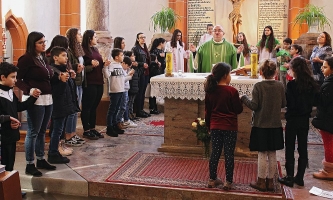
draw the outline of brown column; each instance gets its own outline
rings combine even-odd
[[[108,0],[86,0],[86,13],[87,11],[86,19],[87,25],[86,23],[87,30],[94,30],[97,36],[97,43],[96,48],[97,47],[104,60],[110,57],[111,51],[112,46],[113,42],[109,27],[109,2],[113,2]],[[110,102],[109,101],[107,88],[107,81],[105,80],[103,96],[101,101],[98,106],[97,110],[96,125],[106,125],[106,116]]]
[[[2,16],[2,0],[0,0],[0,16]],[[0,27],[2,28],[2,24],[6,22],[1,21],[4,19],[1,17],[0,22]],[[2,36],[0,39],[1,47],[2,50],[3,41],[2,40]],[[0,54],[1,60],[2,62],[2,58],[3,54],[1,49]],[[2,33],[2,29],[1,30]]]
[[[300,37],[302,34],[307,32],[308,30],[308,28],[306,24],[302,24],[302,28],[301,29],[299,25],[294,25],[293,21],[296,16],[299,12],[299,10],[305,7],[309,2],[309,0],[289,0],[289,7],[288,26],[289,32],[288,37],[292,39],[293,41]]]
[[[176,24],[176,29],[178,29],[182,31],[183,39],[183,41],[186,45],[187,43],[187,5],[187,0],[169,0],[169,7],[173,9],[180,17],[180,19]]]
[[[65,35],[66,31],[70,28],[76,27],[74,28],[80,28],[80,0],[60,0],[60,33],[61,35]]]

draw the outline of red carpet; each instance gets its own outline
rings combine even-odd
[[[187,157],[169,156],[162,154],[143,153],[139,152],[134,155],[121,166],[106,179],[107,182],[123,183],[130,184],[138,184],[155,186],[179,188],[187,188],[205,190],[221,190],[219,189],[210,189],[206,187],[209,178],[208,161],[207,159],[194,157]],[[251,159],[243,158],[241,159],[235,159],[234,178],[234,186],[232,191],[236,192],[255,193],[264,194],[260,192],[248,186],[250,182],[256,180],[257,174],[257,159]],[[224,165],[224,160],[221,160],[218,169],[218,177],[221,177],[223,181],[225,176]],[[265,192],[265,194],[276,195],[281,196],[281,189],[276,180],[275,185],[275,193],[269,193]],[[275,179],[277,179],[278,175],[277,173]]]
[[[164,120],[155,120],[153,121],[152,121],[148,124],[155,126],[159,126],[164,127]]]

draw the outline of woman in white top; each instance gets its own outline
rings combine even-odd
[[[171,41],[167,42],[166,45],[165,49],[167,52],[170,51],[173,53],[173,72],[177,72],[181,70],[183,73],[184,71],[184,58],[188,59],[190,56],[190,50],[186,50],[186,52],[184,48],[185,44],[182,41],[182,32],[178,29],[176,29],[173,33],[173,35]],[[190,46],[191,51],[196,51],[195,46],[191,45]]]

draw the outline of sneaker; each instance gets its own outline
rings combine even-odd
[[[81,143],[76,140],[75,140],[74,136],[68,140],[65,140],[65,144],[69,146],[72,146],[77,147],[82,146],[82,143]]]
[[[64,141],[60,141],[59,143],[58,150],[60,154],[64,156],[68,156],[72,154],[74,152],[72,151],[71,151],[67,148],[66,147]]]
[[[222,179],[216,178],[216,180],[210,179],[208,182],[208,188],[214,188],[222,184],[223,182],[220,180]]]
[[[104,135],[100,133],[100,132],[95,129],[91,129],[90,132],[91,132],[97,136],[99,138],[104,138]]]
[[[130,128],[136,128],[137,127],[137,123],[136,125],[133,121],[129,120],[127,121],[125,121],[124,124],[125,125]]]
[[[35,166],[35,164],[28,164],[26,165],[25,174],[32,175],[35,177],[39,177],[42,176],[42,172],[41,172],[38,170],[37,169]]]
[[[51,170],[55,170],[56,168],[56,166],[50,165],[45,159],[39,160],[37,158],[37,163],[36,165],[37,169],[42,169]]]
[[[86,141],[81,138],[77,135],[74,135],[74,139],[79,142],[83,144],[86,142]]]
[[[120,122],[118,124],[117,122],[117,127],[122,130],[126,129],[127,127],[124,123]]]
[[[48,155],[48,162],[54,164],[65,164],[70,162],[70,161],[67,157],[63,157],[60,153],[58,153],[54,155]]]

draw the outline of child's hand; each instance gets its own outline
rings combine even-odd
[[[110,60],[106,59],[104,63],[104,67],[109,66],[111,62]]]
[[[77,73],[81,73],[84,68],[84,65],[80,64],[78,64],[77,69]]]
[[[74,70],[70,69],[72,70],[69,70],[70,77],[74,79],[76,78],[76,74]]]
[[[21,125],[20,121],[13,117],[10,117],[11,123],[11,127],[12,129],[16,129],[20,127]]]
[[[133,69],[131,69],[128,74],[128,75],[133,76],[133,75],[135,72],[135,70]]]
[[[91,63],[93,67],[97,67],[99,65],[99,61],[98,61],[94,59],[94,60],[91,61]]]
[[[189,45],[189,50],[192,52],[196,52],[196,46],[192,44]]]
[[[162,57],[165,57],[165,52],[163,52],[159,54],[161,58]]]
[[[132,64],[133,67],[137,67],[138,65],[139,64],[135,61],[133,61]]]
[[[32,93],[32,96],[36,98],[38,98],[40,96],[41,92],[39,89],[34,89]]]
[[[143,67],[146,69],[149,67],[147,63],[146,64],[145,62]]]
[[[158,66],[161,67],[161,63],[159,62],[157,62]]]
[[[59,79],[63,82],[67,82],[67,81],[69,78],[69,73],[67,72],[61,72],[59,76]]]

